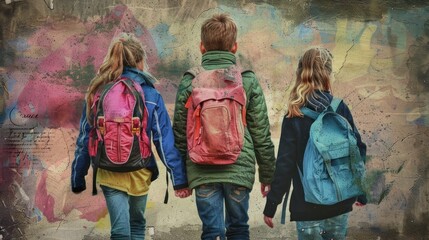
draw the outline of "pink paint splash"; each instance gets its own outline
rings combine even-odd
[[[35,71],[31,74],[18,99],[17,104],[20,114],[27,116],[36,116],[42,126],[51,128],[64,127],[68,128],[76,126],[79,121],[85,91],[91,79],[95,76],[95,72],[101,64],[108,49],[111,39],[121,32],[132,32],[141,40],[149,54],[148,59],[149,65],[156,65],[159,61],[155,44],[148,30],[136,20],[131,11],[125,6],[120,5],[114,8],[109,15],[100,20],[83,24],[87,32],[71,37],[65,41],[63,45],[52,52],[38,64]],[[41,34],[37,33],[28,40],[29,45],[36,45],[50,52],[51,48],[47,42],[52,41],[48,38],[41,38]],[[50,35],[49,28],[38,30],[44,35]]]
[[[58,221],[61,219],[57,217],[56,217],[54,213],[55,200],[53,196],[48,193],[46,183],[48,182],[46,181],[48,176],[46,171],[42,173],[39,183],[37,187],[37,192],[35,198],[35,204],[38,208],[43,214],[49,222],[53,222]]]

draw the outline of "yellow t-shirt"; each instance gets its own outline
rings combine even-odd
[[[97,183],[111,188],[126,192],[130,195],[135,196],[140,196],[148,194],[150,183],[151,185],[151,180],[152,172],[145,168],[143,169],[131,172],[114,172],[102,169],[97,169]]]

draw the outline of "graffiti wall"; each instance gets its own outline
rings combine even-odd
[[[309,46],[322,46],[330,49],[334,56],[333,94],[343,98],[350,107],[362,136],[368,147],[368,181],[370,188],[370,202],[367,206],[355,209],[351,215],[349,236],[353,239],[428,239],[429,233],[429,142],[429,2],[417,0],[398,0],[392,1],[372,0],[332,1],[324,0],[254,1],[116,0],[97,1],[41,0],[6,0],[0,2],[0,134],[0,233],[3,239],[103,239],[109,231],[107,212],[102,195],[92,196],[90,190],[78,195],[70,193],[70,176],[79,120],[86,88],[103,60],[111,39],[120,32],[132,32],[145,44],[150,72],[158,78],[156,86],[165,99],[169,112],[172,117],[176,91],[181,76],[187,69],[200,63],[199,38],[201,23],[214,13],[227,12],[234,18],[238,26],[238,58],[240,63],[255,71],[263,88],[268,106],[274,144],[278,143],[281,125],[299,57]],[[190,235],[199,238],[200,225],[192,197],[184,200],[173,199],[166,206],[161,202],[167,185],[161,177],[152,187],[147,212],[149,225],[157,229],[158,239],[188,239]],[[258,193],[259,185],[255,184],[251,197],[251,233],[253,239],[294,239],[294,224],[280,225],[278,215],[276,228],[272,230],[265,226],[262,219],[264,201]],[[88,172],[87,185],[91,184],[92,170]]]

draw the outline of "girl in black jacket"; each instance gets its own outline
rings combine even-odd
[[[352,209],[353,204],[362,205],[366,204],[366,197],[351,198],[332,205],[321,205],[305,202],[302,183],[296,165],[302,170],[304,153],[309,136],[310,127],[314,120],[306,116],[299,109],[304,106],[321,113],[330,103],[333,97],[330,92],[331,88],[330,80],[332,72],[332,54],[325,48],[311,48],[305,52],[299,62],[295,84],[291,92],[288,108],[288,112],[283,121],[276,166],[275,175],[268,194],[264,212],[264,221],[269,227],[273,227],[272,219],[275,214],[277,205],[281,203],[284,195],[288,193],[292,182],[293,186],[289,209],[291,221],[296,221],[298,236],[299,240],[345,239],[348,223],[348,214]],[[366,146],[363,142],[354,124],[352,115],[346,104],[341,102],[337,110],[339,114],[346,118],[355,132],[360,153],[364,159],[366,154]]]

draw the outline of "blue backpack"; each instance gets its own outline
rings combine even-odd
[[[334,97],[331,103],[321,114],[306,107],[300,108],[303,114],[315,120],[310,129],[310,135],[306,147],[303,160],[303,172],[298,168],[303,187],[306,202],[324,205],[331,205],[350,198],[365,194],[362,186],[365,173],[365,159],[361,157],[354,132],[354,130],[346,119],[336,112],[337,109],[342,100]]]

